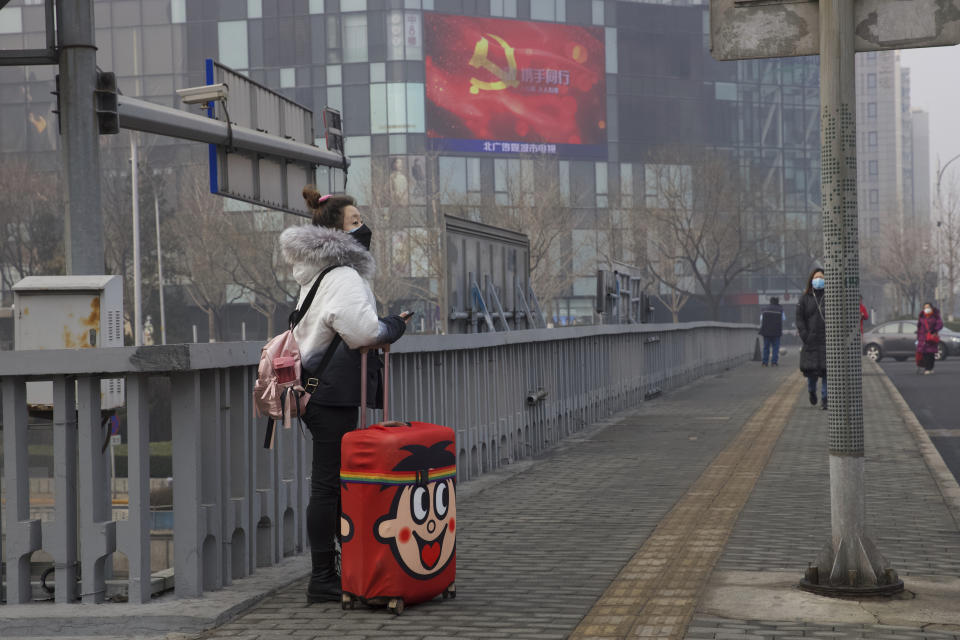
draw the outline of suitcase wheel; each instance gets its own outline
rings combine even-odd
[[[455,584],[451,584],[448,588],[443,591],[442,594],[443,599],[448,599],[448,598],[452,599],[456,597],[456,591]]]
[[[404,602],[402,598],[393,598],[389,600],[387,605],[387,609],[392,613],[398,616],[402,614],[404,609]]]

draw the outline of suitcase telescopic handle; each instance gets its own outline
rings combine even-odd
[[[367,426],[367,373],[368,369],[367,360],[368,352],[371,350],[381,349],[384,354],[383,397],[383,418],[384,422],[389,421],[389,356],[390,344],[384,344],[360,349],[361,357],[361,385],[360,428],[364,430]]]

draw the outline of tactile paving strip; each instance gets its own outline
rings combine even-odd
[[[569,637],[573,639],[599,639],[645,638],[682,639],[692,617],[699,597],[751,492],[796,404],[788,399],[803,396],[796,391],[801,384],[800,375],[792,375],[746,423],[734,440],[716,458],[664,519],[619,574]]]

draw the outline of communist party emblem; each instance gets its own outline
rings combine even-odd
[[[504,40],[496,35],[488,34],[490,38],[494,39],[503,50],[507,63],[507,68],[502,68],[488,58],[490,43],[487,37],[483,37],[476,43],[474,52],[469,63],[474,68],[486,70],[499,80],[491,82],[484,81],[474,77],[470,77],[470,93],[477,95],[481,90],[490,91],[497,91],[517,87],[519,83],[517,76],[517,67],[514,49]]]

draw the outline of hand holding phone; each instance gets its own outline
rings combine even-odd
[[[408,321],[413,317],[414,313],[415,312],[409,311],[404,311],[399,314],[402,319],[406,322],[410,322]]]

